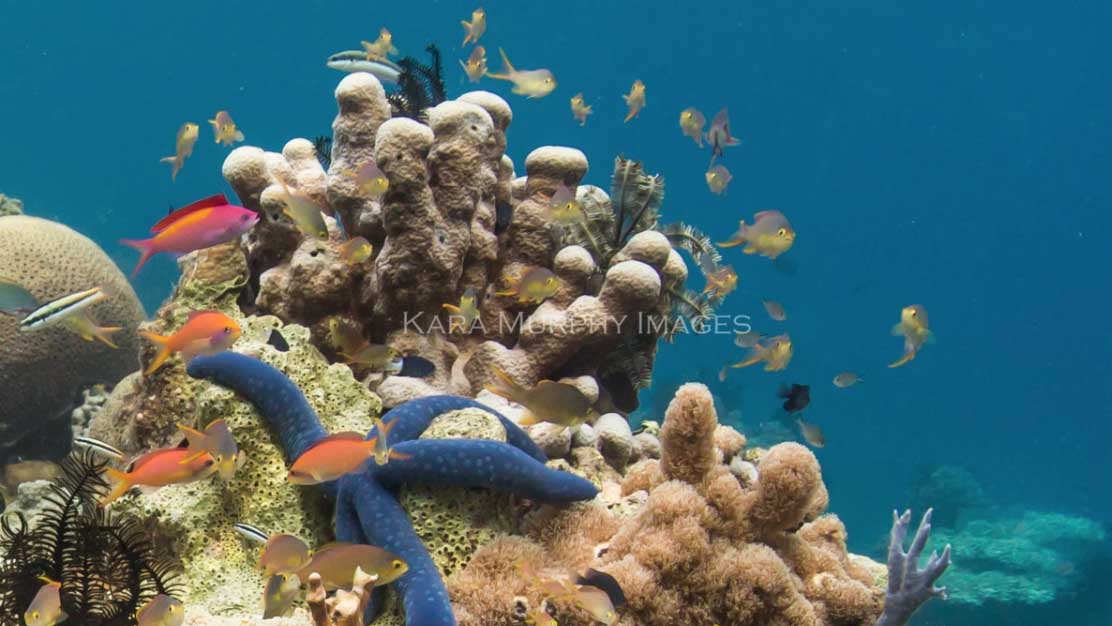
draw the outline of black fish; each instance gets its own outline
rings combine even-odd
[[[411,355],[404,356],[402,367],[397,375],[404,376],[422,378],[432,375],[435,371],[435,365],[430,361],[419,356]]]
[[[276,329],[272,329],[269,337],[267,343],[276,349],[280,352],[287,352],[289,349],[289,344],[281,333]]]
[[[504,232],[509,225],[513,215],[513,206],[508,202],[496,201],[496,219],[494,231],[496,235]]]
[[[592,568],[587,570],[585,574],[577,577],[576,583],[582,585],[588,585],[593,586],[605,592],[615,608],[620,608],[626,604],[626,599],[624,593],[619,584],[612,576],[604,572],[599,571]]]
[[[810,403],[809,385],[792,384],[790,388],[783,384],[778,393],[779,398],[784,398],[783,408],[790,413],[797,413],[803,411]]]

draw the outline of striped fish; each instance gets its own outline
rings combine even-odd
[[[269,540],[269,535],[257,527],[244,523],[238,523],[233,526],[237,532],[246,538],[257,543],[264,544]]]
[[[100,440],[89,437],[78,436],[74,438],[73,445],[77,447],[90,450],[97,454],[113,460],[121,461],[125,458],[123,452],[112,446]]]
[[[71,316],[107,298],[107,296],[99,286],[88,290],[68,295],[54,300],[36,309],[20,322],[19,328],[21,332],[29,332],[38,330],[62,323]]]
[[[389,84],[396,84],[402,71],[401,67],[391,61],[384,59],[368,60],[366,51],[361,50],[344,51],[331,55],[326,61],[327,67],[349,73],[360,72],[372,73],[381,83]]]

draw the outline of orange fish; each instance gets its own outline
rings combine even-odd
[[[111,468],[105,470],[107,477],[116,483],[112,489],[101,501],[102,507],[113,502],[135,486],[159,487],[174,484],[182,484],[201,480],[210,476],[216,471],[216,460],[208,453],[197,456],[187,448],[166,448],[152,451],[139,457],[132,462],[127,471],[122,471]],[[195,456],[193,460],[186,462],[182,461],[190,456]]]
[[[374,457],[378,448],[377,437],[366,439],[362,434],[355,432],[344,432],[327,436],[309,448],[295,460],[288,473],[288,479],[292,484],[309,485],[331,481],[358,470],[370,459]]]
[[[153,374],[174,352],[181,352],[187,361],[202,354],[214,354],[228,349],[241,336],[241,330],[237,322],[226,315],[216,311],[196,311],[189,314],[187,322],[174,335],[164,336],[149,332],[140,331],[140,335],[159,346],[159,351],[143,374],[148,375]]]

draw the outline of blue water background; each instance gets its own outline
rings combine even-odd
[[[1112,519],[1110,333],[1109,250],[1112,156],[1111,8],[1107,2],[865,2],[565,2],[484,2],[491,23],[483,41],[495,69],[500,44],[519,68],[550,67],[560,87],[542,101],[510,95],[507,83],[485,80],[478,86],[504,95],[515,109],[508,148],[521,174],[525,155],[539,145],[579,146],[592,162],[586,181],[606,188],[613,158],[620,152],[667,177],[666,221],[682,219],[722,239],[756,211],[773,207],[787,213],[800,236],[788,256],[799,269],[792,276],[774,269],[767,259],[724,253],[740,274],[740,287],[720,312],[753,315],[760,330],[786,329],[796,342],[796,358],[784,374],[736,369],[728,381],[743,388],[743,419],[762,420],[774,412],[779,382],[811,383],[814,402],[807,417],[824,427],[829,445],[819,453],[834,509],[846,520],[855,550],[874,551],[887,527],[891,508],[906,506],[908,482],[916,463],[960,463],[973,471],[997,501]],[[327,54],[356,47],[388,25],[402,53],[421,56],[428,41],[442,47],[451,94],[471,89],[459,67],[461,27],[472,3],[346,2],[29,3],[3,0],[0,51],[0,191],[24,199],[30,213],[62,221],[96,239],[129,272],[138,255],[115,240],[141,236],[167,209],[227,188],[219,172],[228,149],[214,144],[207,121],[217,109],[229,109],[253,145],[279,151],[287,139],[329,133],[336,106],[331,93],[342,75],[322,65]],[[710,195],[703,180],[708,156],[678,131],[678,112],[695,105],[709,117],[726,105],[742,143],[722,160],[735,177],[725,196]],[[713,378],[721,364],[741,356],[727,336],[684,337],[660,352],[661,378]],[[927,306],[938,341],[905,368],[888,370],[902,347],[887,331],[911,302]],[[168,293],[177,271],[170,259],[155,259],[134,282],[150,311]],[[173,153],[174,133],[186,119],[201,124],[201,139],[175,184],[158,158]],[[622,95],[638,77],[648,86],[648,104],[639,119],[624,125]],[[596,111],[583,129],[571,118],[567,99],[581,90]],[[763,297],[783,301],[791,318],[780,326],[768,321],[758,304]],[[867,382],[850,390],[836,390],[829,380],[845,368],[860,372]]]

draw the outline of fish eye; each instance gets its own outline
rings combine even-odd
[[[400,569],[404,566],[404,563],[400,560],[396,559],[392,561],[391,565],[395,570]]]
[[[782,237],[786,236],[787,232],[785,228],[780,228],[778,231],[778,236]]]

